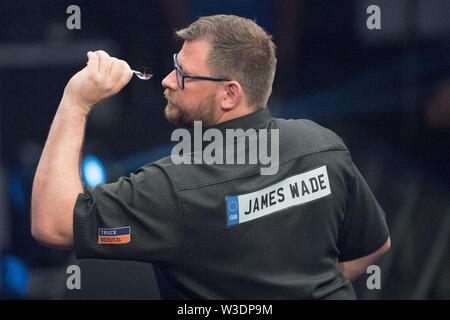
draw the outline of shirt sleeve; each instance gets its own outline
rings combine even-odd
[[[378,249],[387,241],[389,234],[384,211],[375,198],[367,183],[351,160],[352,181],[349,184],[349,192],[344,220],[339,233],[338,248],[340,252],[339,260],[342,262],[356,259],[370,254],[374,252]]]
[[[167,262],[172,259],[182,240],[183,230],[183,212],[174,188],[165,172],[157,166],[150,164],[139,169],[127,177],[120,177],[117,182],[99,185],[78,195],[74,210],[74,241],[75,251],[78,258],[91,258],[133,260],[151,262]],[[114,234],[122,235],[123,241],[115,241]],[[110,233],[113,235],[105,238],[99,236]]]

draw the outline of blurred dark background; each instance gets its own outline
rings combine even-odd
[[[140,166],[170,153],[170,136],[174,127],[168,124],[163,115],[165,103],[160,82],[172,68],[172,56],[182,45],[174,41],[173,31],[186,26],[200,16],[220,13],[241,15],[254,19],[273,35],[278,48],[278,67],[269,107],[275,117],[308,118],[333,130],[342,137],[350,149],[357,165],[385,210],[393,244],[391,250],[380,261],[382,284],[381,290],[369,290],[366,286],[367,274],[354,283],[360,299],[450,299],[450,45],[450,0],[337,0],[253,0],[204,1],[196,0],[126,1],[48,1],[1,0],[0,5],[0,96],[1,130],[0,196],[0,298],[35,299],[159,299],[151,265],[141,263],[94,260],[76,260],[73,252],[50,250],[37,243],[30,235],[30,200],[33,177],[49,128],[65,86],[70,77],[86,64],[86,51],[101,49],[125,60],[134,68],[149,67],[156,75],[149,81],[134,80],[119,94],[94,110],[89,119],[84,151],[83,176],[87,184],[112,181],[135,170]],[[82,269],[82,290],[68,290],[66,268],[74,263]],[[381,30],[369,30],[366,25],[368,5],[378,5],[381,10]],[[81,30],[68,30],[66,22],[70,15],[65,10],[72,4],[79,6],[81,13]]]

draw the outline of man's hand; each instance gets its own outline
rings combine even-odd
[[[94,105],[107,98],[116,94],[129,82],[133,75],[130,66],[124,61],[110,56],[102,50],[93,52],[89,51],[87,54],[88,58],[87,66],[73,76],[65,87],[63,100],[67,100],[72,107],[80,108],[81,113],[88,116]]]

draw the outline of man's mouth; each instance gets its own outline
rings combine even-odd
[[[171,99],[170,95],[167,90],[165,91],[164,92],[164,96],[168,102],[169,105],[173,107],[176,105],[173,102],[172,97]]]

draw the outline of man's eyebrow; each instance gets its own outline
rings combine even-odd
[[[187,74],[193,74],[189,71],[190,69],[190,67],[186,68],[188,69],[184,68],[183,69],[183,65],[184,64],[180,63],[179,57],[177,54],[177,63],[180,69]]]
[[[189,71],[185,69],[187,68],[185,68],[184,69],[182,64],[179,64],[180,69],[184,72],[188,74],[189,74]]]
[[[179,56],[179,54],[177,54],[176,62],[178,66],[181,70],[186,71],[184,70],[183,69],[183,65],[180,61]]]

